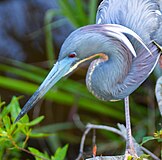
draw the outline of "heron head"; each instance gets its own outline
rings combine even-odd
[[[77,29],[76,31],[72,32],[62,45],[58,59],[58,60],[49,73],[43,82],[37,90],[27,102],[23,108],[22,109],[15,122],[17,121],[33,107],[45,94],[49,89],[53,86],[63,77],[71,72],[75,69],[76,69],[79,64],[83,62],[92,58],[98,55],[92,53],[96,52],[96,53],[100,52],[98,50],[99,47],[95,41],[97,40],[94,38],[96,33],[89,33],[82,30],[84,29]]]

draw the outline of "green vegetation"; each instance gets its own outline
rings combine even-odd
[[[39,150],[32,147],[29,147],[27,143],[30,138],[39,138],[51,136],[50,134],[40,133],[34,133],[32,128],[42,121],[44,119],[44,115],[37,118],[32,121],[29,121],[29,118],[26,114],[19,122],[15,123],[14,122],[20,111],[21,110],[18,102],[19,98],[13,97],[13,98],[10,104],[6,106],[4,102],[0,102],[0,107],[1,111],[0,116],[0,140],[1,144],[0,151],[0,159],[6,160],[9,159],[19,160],[21,157],[21,153],[22,151],[28,153],[28,154],[33,156],[36,160],[64,160],[67,150],[68,146],[66,145],[65,147],[57,149],[54,155],[51,156],[46,153],[40,152]],[[28,149],[25,148],[27,147]]]
[[[67,145],[61,149],[60,147],[68,143],[72,150],[79,146],[82,133],[86,123],[104,124],[111,126],[116,126],[117,122],[124,123],[124,105],[122,101],[113,103],[111,102],[103,102],[98,100],[89,93],[84,82],[80,82],[85,78],[85,68],[81,68],[79,72],[75,72],[73,77],[63,79],[59,82],[46,95],[42,104],[38,104],[47,111],[42,111],[45,116],[44,125],[40,124],[36,125],[43,120],[43,116],[37,118],[29,122],[29,118],[26,114],[19,123],[13,124],[13,123],[20,110],[19,104],[18,102],[19,98],[14,97],[9,105],[5,106],[4,102],[0,103],[1,110],[0,117],[0,142],[2,142],[2,147],[0,147],[0,159],[18,159],[22,156],[22,151],[34,156],[36,160],[42,159],[63,160],[67,150]],[[160,145],[161,137],[157,138],[161,131],[156,133],[158,134],[147,139],[146,137],[142,142],[142,138],[148,135],[153,135],[155,131],[161,129],[161,125],[159,125],[160,117],[158,107],[154,107],[155,100],[154,97],[154,89],[150,83],[147,83],[147,86],[141,86],[136,92],[131,95],[130,105],[131,107],[131,120],[133,127],[133,135],[139,143],[145,144],[147,142],[147,146],[152,152],[156,154],[160,153]],[[50,10],[47,12],[44,20],[45,24],[44,28],[32,34],[35,36],[44,30],[46,37],[46,56],[48,61],[47,65],[50,68],[55,60],[56,55],[52,40],[52,29],[63,25],[66,17],[75,28],[89,24],[95,23],[95,17],[98,0],[91,0],[87,1],[79,0],[74,0],[70,4],[68,0],[60,0],[60,10]],[[34,93],[49,71],[33,65],[9,59],[1,58],[0,61],[0,85],[1,89],[6,89],[10,91],[14,91],[14,94],[19,94],[25,96],[30,96]],[[125,146],[124,142],[117,135],[103,131],[97,131],[97,137],[98,153],[101,154],[105,153],[106,155],[114,153],[120,154]],[[40,151],[33,147],[28,147],[28,141],[32,138],[40,138],[45,140],[53,154],[48,154],[43,149],[48,147],[42,147]],[[65,17],[53,23],[53,17],[58,15],[66,16]],[[91,136],[86,143],[87,146],[91,146]],[[155,84],[155,78],[153,74],[151,78],[154,84]],[[78,153],[71,153],[74,154],[74,159]],[[73,119],[77,115],[79,119]],[[155,143],[151,143],[150,140],[154,140]],[[91,148],[87,152],[91,154]],[[39,115],[39,111],[35,114]],[[155,142],[157,139],[159,143]]]

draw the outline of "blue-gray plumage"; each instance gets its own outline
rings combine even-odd
[[[158,44],[162,45],[162,39],[160,35],[162,34],[162,17],[160,9],[160,5],[161,1],[153,0],[103,0],[98,9],[96,21],[96,24],[83,27],[71,33],[62,46],[59,56],[58,61],[40,87],[25,105],[16,120],[19,120],[27,111],[31,109],[40,98],[62,77],[73,71],[81,63],[92,58],[93,60],[89,67],[86,79],[86,83],[89,90],[93,95],[102,100],[106,101],[123,99],[127,97],[140,86],[143,81],[150,75],[156,65],[160,55],[161,50]]]
[[[93,61],[89,68],[86,80],[87,86],[90,92],[91,92],[98,98],[102,100],[114,100],[123,99],[134,91],[148,76],[154,67],[157,61],[159,56],[158,49],[154,44],[150,43],[149,48],[152,54],[150,54],[142,44],[140,44],[137,39],[132,36],[133,40],[139,43],[140,48],[139,52],[137,52],[138,56],[136,58],[130,51],[130,50],[126,44],[120,40],[121,36],[120,35],[109,35],[109,30],[110,26],[116,30],[115,34],[116,34],[117,30],[113,25],[90,25],[92,26],[87,26],[79,29],[75,31],[67,38],[62,47],[60,53],[58,61],[60,61],[69,53],[75,51],[77,55],[78,61],[83,61],[95,54],[102,53],[108,56],[108,58],[102,57]],[[126,28],[122,28],[120,25],[120,29],[126,32]]]

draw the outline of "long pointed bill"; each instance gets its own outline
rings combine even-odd
[[[76,58],[69,58],[67,57],[62,60],[56,63],[50,72],[47,76],[46,78],[38,89],[27,102],[23,108],[22,109],[15,121],[16,122],[25,114],[32,108],[33,108],[36,103],[44,96],[49,89],[53,86],[63,77],[69,73],[76,68],[73,68],[73,64],[76,60]]]

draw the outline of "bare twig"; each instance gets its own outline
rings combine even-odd
[[[90,131],[92,129],[87,127],[82,137],[81,141],[79,154],[77,158],[76,159],[76,160],[80,160],[83,154],[84,143],[85,141],[86,136]]]
[[[93,131],[92,144],[93,150],[92,151],[93,157],[96,157],[97,151],[96,138],[96,130],[94,128]]]
[[[13,136],[8,136],[9,139],[12,143],[15,148],[22,151],[27,153],[33,156],[34,157],[40,158],[40,159],[44,160],[48,160],[48,159],[41,156],[35,154],[26,149],[19,147],[16,143],[12,137]],[[28,138],[27,137],[27,139],[28,139]]]
[[[80,119],[79,115],[78,114],[74,114],[73,117],[73,121],[77,128],[81,130],[82,131],[84,131],[86,126],[84,125]]]
[[[96,131],[97,130],[93,129],[93,133],[92,142],[93,146],[96,145]]]
[[[79,155],[76,159],[76,160],[80,160],[83,154],[83,151],[85,139],[87,135],[90,131],[92,129],[102,129],[110,131],[120,135],[121,136],[122,136],[122,132],[121,134],[120,130],[117,129],[112,127],[100,125],[87,124],[86,129],[82,137],[80,147]]]
[[[155,160],[161,160],[159,158],[147,149],[145,147],[141,146],[141,148],[145,153],[149,155]]]
[[[121,136],[123,136],[120,130],[113,127],[112,127],[101,125],[87,124],[86,128],[97,129],[101,129],[113,132]]]
[[[82,158],[84,146],[85,140],[87,135],[91,130],[92,129],[101,129],[105,130],[110,131],[119,135],[125,139],[126,141],[126,129],[124,125],[118,124],[119,129],[115,129],[117,128],[101,125],[99,125],[87,124],[86,129],[82,137],[80,147],[80,151],[79,155],[76,160],[80,160]],[[126,155],[123,155],[119,156],[104,156],[96,157],[88,159],[86,160],[123,160],[125,156]],[[138,150],[137,153],[142,154],[141,150],[139,149],[141,149],[146,153],[150,155],[154,160],[161,160],[158,157],[145,148],[140,146],[140,145],[136,143],[134,139],[133,140],[135,145],[135,149]]]

